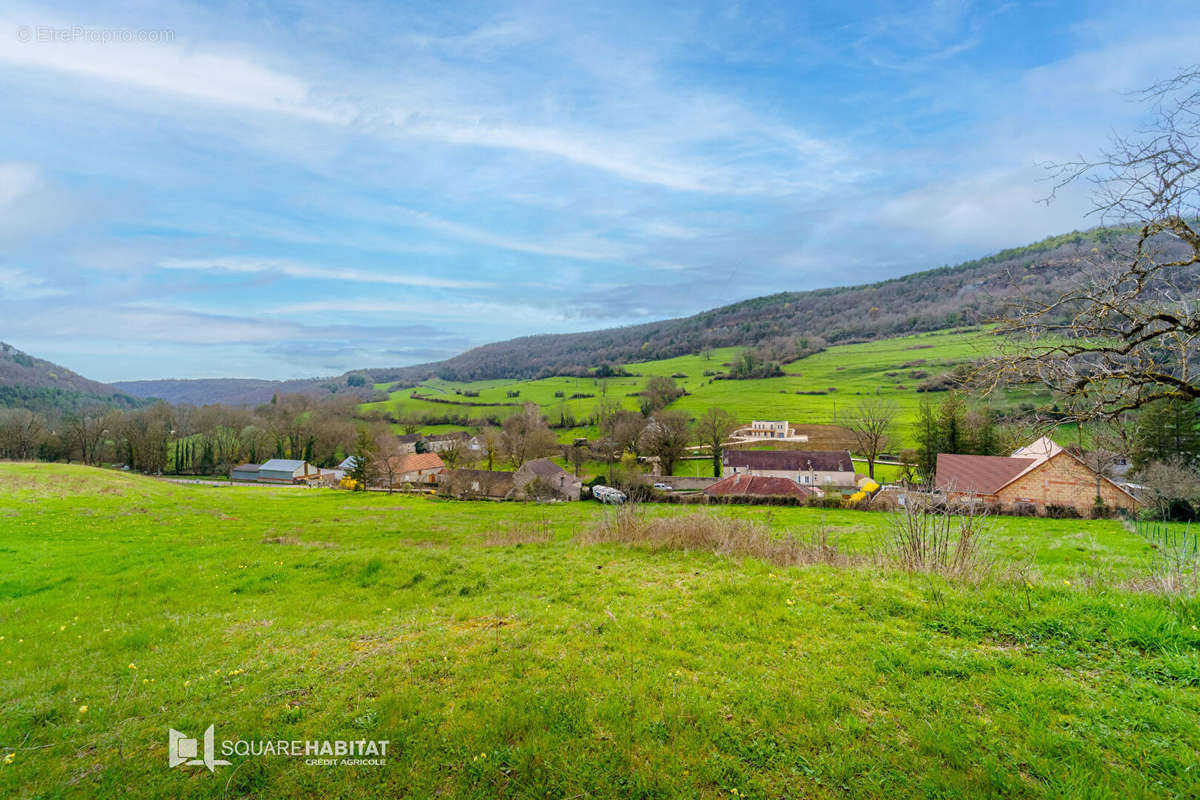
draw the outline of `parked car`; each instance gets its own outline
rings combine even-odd
[[[673,491],[673,486],[666,483],[661,482],[657,482],[653,484],[653,488],[658,490],[667,491]]]

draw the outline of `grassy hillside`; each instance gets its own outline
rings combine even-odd
[[[0,407],[26,408],[41,413],[67,413],[83,408],[98,405],[122,408],[131,408],[143,405],[144,401],[122,392],[112,386],[87,379],[62,366],[29,355],[0,341]]]
[[[156,397],[170,402],[250,404],[266,402],[274,392],[317,394],[348,391],[362,395],[354,376],[367,376],[377,384],[410,386],[437,378],[450,382],[527,380],[555,375],[582,374],[602,364],[668,360],[713,349],[739,348],[788,337],[815,337],[834,344],[891,338],[914,333],[981,324],[1003,312],[1005,302],[1019,292],[1034,298],[1051,295],[1075,284],[1088,264],[1124,261],[1135,238],[1128,228],[1098,228],[1054,237],[953,266],[945,266],[874,283],[779,294],[745,300],[688,317],[589,332],[530,336],[481,346],[441,362],[401,367],[365,369],[335,377],[288,381],[266,381],[231,379],[133,381],[116,384],[124,391],[140,397]],[[1178,243],[1165,242],[1168,251]]]
[[[1019,293],[1032,298],[1048,298],[1075,285],[1088,264],[1123,263],[1132,251],[1137,236],[1128,228],[1100,228],[1056,236],[961,264],[922,271],[874,283],[779,294],[746,300],[688,317],[583,333],[533,336],[485,345],[439,363],[395,370],[372,370],[377,380],[415,382],[433,375],[450,380],[478,380],[496,378],[534,378],[592,368],[602,364],[648,359],[660,360],[712,348],[753,345],[776,337],[820,337],[832,343],[878,339],[984,322],[1004,312],[1006,302]],[[1177,241],[1160,243],[1167,252],[1181,252]],[[1200,275],[1189,278],[1194,288]]]
[[[0,464],[0,709],[0,797],[707,797],[1190,797],[1200,768],[1200,613],[1194,600],[1170,602],[1121,588],[1148,564],[1149,546],[1114,522],[998,519],[991,538],[1002,565],[1029,564],[1017,577],[975,585],[912,577],[881,567],[785,566],[713,555],[582,543],[576,539],[604,510],[593,504],[532,505],[467,503],[314,490],[182,486],[80,467]],[[211,723],[220,739],[389,739],[392,759],[376,767],[310,767],[282,757],[239,757],[217,771],[167,766],[167,728],[198,734]],[[848,549],[865,548],[886,529],[886,517],[860,512],[731,508],[711,513],[747,516],[805,536],[823,521]]]
[[[533,380],[502,380],[459,382],[431,379],[416,386],[391,392],[388,401],[365,404],[361,409],[385,411],[399,417],[455,413],[473,416],[506,415],[526,401],[538,404],[552,421],[564,411],[581,421],[591,414],[603,390],[629,408],[637,408],[638,398],[628,396],[641,390],[649,377],[657,375],[683,375],[676,382],[689,393],[671,406],[697,417],[710,406],[723,406],[745,422],[755,419],[787,419],[799,425],[837,425],[866,394],[890,399],[900,408],[896,433],[904,444],[910,443],[912,421],[920,401],[935,396],[916,391],[922,381],[986,355],[994,344],[986,332],[974,330],[965,332],[937,331],[872,342],[836,346],[785,366],[785,377],[750,380],[716,380],[705,372],[724,374],[740,348],[711,350],[707,358],[697,355],[625,365],[635,377],[591,378],[556,377]],[[998,401],[1011,404],[1034,399],[1024,392],[1011,392]],[[560,432],[563,438],[596,433],[581,427]]]

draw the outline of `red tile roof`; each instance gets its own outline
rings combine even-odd
[[[414,453],[391,457],[388,462],[396,473],[405,473],[426,470],[444,468],[444,463],[437,453],[429,452],[425,453]]]
[[[938,454],[936,473],[936,487],[941,490],[974,494],[993,495],[1039,461],[1037,459],[953,454]]]
[[[748,473],[738,473],[729,476],[703,490],[706,495],[727,496],[745,496],[774,497],[791,496],[805,498],[816,494],[815,490],[801,485],[787,478],[752,475]]]

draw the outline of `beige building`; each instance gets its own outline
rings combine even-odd
[[[854,488],[857,478],[849,451],[771,450],[773,451],[726,449],[722,457],[722,477],[743,473],[748,473],[759,476],[787,478],[801,485],[822,488]]]
[[[1087,516],[1095,504],[1097,495],[1108,508],[1134,511],[1141,503],[1134,495],[1105,476],[1099,474],[1078,457],[1044,437],[1016,451],[1010,457],[939,454],[937,464],[936,487],[951,500],[972,499],[1009,509],[1022,504],[1032,505],[1039,513],[1044,513],[1049,505],[1073,508],[1082,516]]]

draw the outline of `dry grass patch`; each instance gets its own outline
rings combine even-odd
[[[553,532],[548,519],[543,518],[537,521],[520,523],[502,530],[491,531],[483,536],[483,544],[490,547],[509,546],[528,544],[544,544],[553,541]]]
[[[328,549],[337,547],[336,543],[317,541],[313,542],[302,540],[294,536],[276,536],[272,537],[264,537],[262,544],[268,544]]]
[[[635,506],[622,506],[608,513],[592,527],[577,538],[582,543],[617,543],[661,549],[711,552],[722,556],[755,558],[782,566],[821,564],[852,566],[868,562],[870,556],[846,552],[830,542],[827,529],[823,525],[815,527],[808,537],[798,536],[791,532],[776,533],[766,524],[750,520],[699,512],[669,517],[649,517]]]

